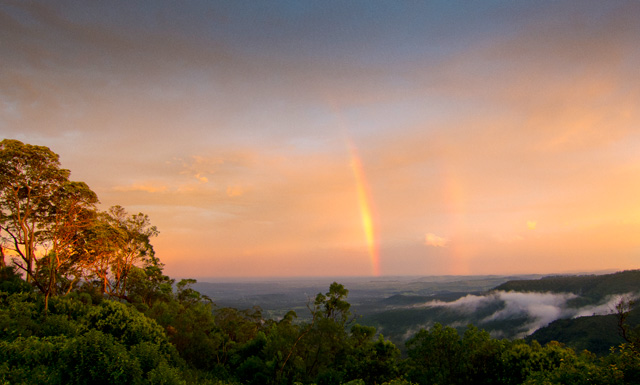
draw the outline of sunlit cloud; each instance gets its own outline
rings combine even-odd
[[[427,233],[425,236],[425,244],[429,246],[438,247],[444,247],[448,244],[448,240],[433,233]]]
[[[228,186],[226,191],[228,197],[238,197],[243,195],[244,193],[245,192],[243,187],[241,186],[236,185],[232,186]]]
[[[208,182],[208,178],[199,174],[195,174],[194,176],[198,181],[202,183],[206,183]]]
[[[168,190],[167,186],[154,183],[136,183],[126,186],[117,186],[113,187],[113,190],[119,192],[139,192],[156,193],[160,193],[167,192]]]

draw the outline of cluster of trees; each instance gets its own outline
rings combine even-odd
[[[144,214],[130,215],[118,206],[102,213],[96,209],[97,198],[84,183],[68,181],[69,172],[59,168],[58,156],[45,147],[32,146],[8,139],[0,142],[0,228],[2,240],[2,265],[0,269],[0,384],[348,384],[353,385],[376,384],[399,385],[422,384],[627,384],[640,382],[640,354],[637,334],[621,322],[627,342],[601,358],[587,352],[578,353],[555,342],[542,346],[534,342],[499,340],[470,325],[462,336],[454,328],[437,325],[419,331],[406,342],[406,356],[402,356],[399,349],[370,326],[358,325],[347,300],[348,290],[336,282],[307,303],[311,319],[301,322],[293,310],[280,319],[265,319],[259,307],[243,310],[216,307],[210,299],[191,288],[195,280],[175,281],[163,274],[162,265],[154,254],[149,240],[158,233]]]
[[[461,336],[456,329],[438,324],[419,331],[406,342],[406,356],[402,357],[398,348],[376,332],[375,328],[355,323],[347,299],[348,290],[336,283],[308,304],[313,318],[307,322],[297,322],[293,310],[280,320],[265,319],[259,308],[244,310],[215,307],[211,301],[190,287],[194,280],[182,280],[169,292],[160,291],[148,305],[140,297],[132,302],[110,299],[94,291],[84,291],[82,285],[67,294],[51,297],[47,312],[43,295],[22,279],[11,266],[0,271],[0,384],[7,384],[297,384],[403,385],[427,384],[635,384],[640,382],[640,354],[637,343],[626,343],[612,350],[610,354],[600,357],[586,351],[579,353],[558,343],[542,346],[536,342],[501,340],[492,338],[487,332],[470,325]]]
[[[96,286],[102,294],[123,299],[128,297],[132,279],[136,268],[145,269],[147,273],[158,272],[162,267],[154,254],[150,239],[159,233],[144,214],[129,215],[120,205],[103,212],[96,208],[98,201],[97,195],[83,182],[70,181],[70,171],[60,167],[59,156],[46,147],[25,144],[17,140],[4,139],[0,144],[0,266],[6,266],[5,255],[13,256],[13,265],[23,273],[27,282],[32,284],[45,296],[45,311],[48,306],[49,296],[68,293],[78,284],[91,284]]]

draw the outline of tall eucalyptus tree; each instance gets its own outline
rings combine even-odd
[[[35,263],[37,259],[37,249],[42,246],[44,241],[43,232],[49,219],[48,215],[52,209],[56,192],[67,182],[70,174],[69,170],[60,168],[59,156],[48,148],[43,146],[25,144],[17,140],[4,139],[0,144],[0,235],[3,247],[17,257],[16,265],[25,272],[27,283],[35,279]]]
[[[50,295],[56,292],[58,279],[69,273],[77,277],[79,276],[77,269],[80,265],[73,260],[77,255],[75,246],[79,239],[79,232],[88,226],[95,215],[98,199],[95,193],[83,182],[69,181],[70,171],[60,167],[59,156],[47,147],[25,144],[17,140],[5,139],[0,144],[0,239],[3,247],[14,258],[13,263],[24,272],[27,282],[33,283],[45,296],[45,309]]]

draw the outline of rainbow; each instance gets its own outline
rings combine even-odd
[[[371,201],[371,195],[368,186],[364,169],[356,148],[352,143],[347,133],[348,132],[346,123],[342,114],[336,103],[330,97],[326,99],[328,106],[337,120],[343,134],[343,138],[349,151],[350,163],[356,183],[357,197],[366,244],[371,266],[371,271],[373,276],[380,276],[380,262],[378,242]]]
[[[356,183],[357,195],[362,224],[372,269],[372,273],[375,277],[380,275],[380,262],[376,230],[372,214],[371,197],[367,183],[362,163],[355,147],[347,139],[347,144],[349,148],[350,156],[350,162]]]
[[[442,184],[444,196],[446,197],[446,205],[449,212],[449,227],[454,233],[463,234],[466,230],[466,222],[468,198],[467,193],[468,189],[463,178],[460,177],[460,174],[452,164],[445,163],[443,170],[444,179]],[[467,275],[471,273],[469,263],[473,256],[473,250],[467,243],[455,240],[450,244],[449,265],[450,274],[457,275]]]

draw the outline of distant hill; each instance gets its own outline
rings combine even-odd
[[[462,332],[469,322],[488,331],[495,337],[535,339],[544,344],[553,340],[564,343],[579,351],[586,349],[598,354],[607,354],[610,348],[623,342],[618,333],[615,306],[624,296],[637,296],[640,291],[640,269],[600,275],[552,276],[530,279],[509,280],[485,291],[465,292],[434,292],[428,296],[402,293],[390,296],[381,301],[377,311],[369,313],[361,321],[374,326],[401,346],[402,341],[419,329],[432,326],[436,322],[455,327]],[[630,318],[632,324],[640,317]]]
[[[602,302],[610,298],[615,301],[615,295],[637,295],[640,291],[640,270],[630,270],[611,274],[599,275],[564,276],[552,276],[534,280],[509,281],[496,287],[495,290],[523,292],[538,292],[571,293],[579,296],[568,301],[566,306],[577,307]],[[548,325],[537,330],[525,339],[529,341],[536,340],[542,344],[552,341],[562,342],[578,351],[587,350],[600,355],[607,354],[612,346],[616,346],[624,342],[618,331],[616,314],[606,315],[590,315],[574,318],[558,319]],[[632,325],[640,324],[640,307],[636,307],[631,313],[628,322]],[[615,312],[612,304],[610,312]]]
[[[579,351],[586,349],[599,354],[607,354],[609,347],[620,343],[615,316],[611,315],[621,296],[640,294],[640,269],[609,274],[538,276],[468,276],[400,277],[355,277],[338,279],[349,291],[348,300],[359,324],[372,326],[402,349],[405,340],[422,328],[429,328],[436,323],[454,327],[463,333],[469,323],[487,331],[495,338],[520,338],[535,339],[544,344],[552,340],[560,341]],[[310,319],[306,305],[316,294],[328,286],[330,278],[311,279],[286,279],[261,282],[199,282],[193,287],[214,299],[218,307],[228,306],[243,309],[261,306],[265,316],[278,319],[291,309],[297,311],[299,322]]]
[[[609,353],[612,346],[616,346],[625,342],[620,335],[617,325],[618,320],[615,314],[590,316],[580,317],[572,319],[560,319],[553,322],[547,326],[538,330],[526,338],[527,341],[535,340],[542,344],[545,344],[551,341],[557,341],[563,343],[578,352],[586,349],[599,355],[605,355]],[[640,307],[636,307],[630,314],[628,321],[629,325],[636,325],[640,324]]]
[[[588,305],[593,303],[600,302],[613,295],[617,295],[640,292],[640,270],[628,270],[611,274],[599,275],[557,276],[551,276],[533,280],[515,280],[506,282],[496,287],[494,290],[525,292],[535,292],[572,293],[580,296],[568,302],[567,305],[575,307]]]

